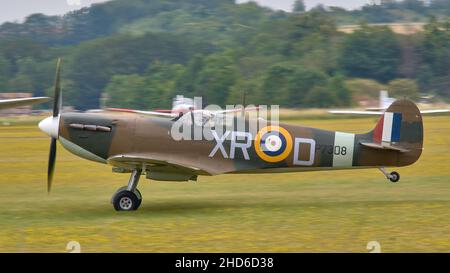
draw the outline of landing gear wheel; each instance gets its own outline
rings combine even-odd
[[[127,191],[128,187],[126,186],[122,186],[124,187],[119,188],[115,193],[111,199],[111,204],[115,203],[114,202],[114,199],[117,194],[122,191]],[[136,195],[138,199],[138,208],[139,208],[142,202],[142,195],[140,191],[136,188],[134,192]]]
[[[122,190],[115,194],[113,198],[113,205],[116,211],[128,211],[137,210],[139,207],[141,202],[136,194],[127,190]]]
[[[395,183],[399,181],[400,179],[400,175],[399,173],[394,171],[390,173],[387,172],[384,167],[380,167],[379,169],[385,176],[388,179],[392,182]]]
[[[400,175],[399,173],[394,171],[395,172],[391,172],[389,176],[389,180],[394,183],[398,182],[400,179]]]
[[[131,176],[128,183],[128,186],[119,188],[113,196],[112,200],[111,200],[114,207],[116,211],[128,211],[137,210],[141,204],[142,200],[142,196],[140,192],[137,188],[140,177],[143,171],[139,169],[132,170]]]

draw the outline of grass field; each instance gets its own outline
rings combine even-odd
[[[403,179],[397,184],[389,183],[378,170],[321,172],[269,175],[226,175],[215,177],[200,177],[198,183],[167,183],[142,180],[139,186],[145,199],[139,211],[128,213],[116,213],[109,202],[116,189],[126,184],[129,175],[113,174],[110,167],[79,159],[59,147],[54,188],[50,197],[46,192],[46,174],[49,139],[34,126],[26,125],[0,127],[0,201],[0,252],[65,252],[66,243],[73,240],[80,242],[82,252],[282,252],[367,252],[366,246],[369,241],[379,241],[382,252],[450,252],[450,117],[425,117],[425,151],[419,162],[412,166],[398,169]],[[322,128],[354,132],[368,131],[374,126],[375,120],[363,118],[351,120],[290,120],[289,122]]]

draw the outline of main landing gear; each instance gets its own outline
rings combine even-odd
[[[395,183],[399,181],[400,179],[400,175],[399,173],[394,171],[390,173],[389,173],[384,169],[386,168],[379,168],[380,170],[386,177],[388,179],[392,182]]]
[[[128,186],[123,187],[118,189],[116,193],[112,196],[112,203],[116,211],[129,211],[136,210],[140,207],[142,200],[142,196],[140,192],[137,188],[141,174],[142,174],[142,170],[134,170],[131,175],[129,181]]]

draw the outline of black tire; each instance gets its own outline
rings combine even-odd
[[[398,182],[400,179],[400,175],[399,173],[394,171],[395,172],[391,172],[390,175],[390,176],[389,180],[394,183]]]
[[[118,211],[130,211],[138,209],[140,204],[139,200],[137,196],[134,192],[129,192],[131,191],[124,190],[124,191],[117,192],[113,198],[113,205],[115,210]]]
[[[135,193],[138,199],[138,203],[137,207],[139,208],[142,202],[142,195],[140,191],[136,188],[134,193]],[[122,186],[124,187],[119,188],[115,193],[111,199],[111,204],[114,204],[114,198],[118,193],[122,191],[126,191],[128,187],[126,186]]]
[[[136,188],[135,191],[135,193],[138,199],[137,208],[135,209],[139,208],[142,202],[142,195],[140,191]]]

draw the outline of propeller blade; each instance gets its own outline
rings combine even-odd
[[[52,137],[51,141],[49,157],[48,168],[47,187],[48,193],[50,193],[52,185],[53,178],[55,166],[56,154],[57,143],[57,139],[53,138]]]
[[[57,136],[55,137],[52,133],[54,126],[58,126],[58,124],[55,125],[55,120],[59,120],[59,116],[61,111],[62,105],[61,82],[60,75],[61,77],[61,59],[59,58],[57,62],[56,73],[55,77],[54,90],[53,113],[53,118],[49,118],[46,119],[40,123],[40,129],[52,136],[51,141],[49,156],[48,164],[47,183],[47,190],[49,194],[51,191],[54,173],[56,157],[57,145]],[[49,119],[52,120],[48,123]],[[56,132],[58,129],[56,127]]]
[[[58,59],[57,64],[55,80],[54,91],[53,113],[53,117],[57,117],[60,113],[60,112],[62,105],[61,88],[60,84],[61,64],[61,59]]]

